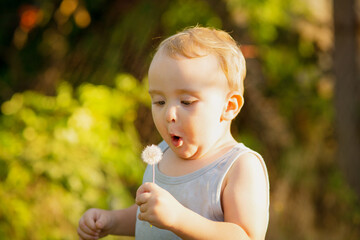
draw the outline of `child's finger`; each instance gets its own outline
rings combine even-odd
[[[149,221],[149,214],[146,212],[139,212],[138,216],[137,216],[139,220],[144,221]]]
[[[80,230],[88,235],[94,236],[98,236],[98,232],[96,230],[95,223],[91,223],[91,221],[86,221],[86,219],[82,219],[79,223],[79,226]]]
[[[151,193],[147,192],[137,195],[136,199],[135,200],[136,204],[139,206],[147,202],[151,196]]]
[[[79,234],[80,239],[93,240],[95,240],[99,238],[98,235],[97,233],[97,235],[89,234],[82,229],[81,230],[80,225],[77,230],[78,236]]]
[[[89,229],[93,232],[97,231],[96,230],[96,227],[95,223],[93,219],[85,219],[84,222],[84,228]]]
[[[142,184],[138,189],[136,193],[136,195],[142,194],[142,193],[146,192],[150,192],[151,188],[151,184],[150,186],[151,183],[145,182],[147,183]]]
[[[139,209],[141,213],[145,213],[148,209],[148,207],[149,209],[148,204],[144,203],[146,204],[141,204],[139,207]]]
[[[99,232],[99,231],[104,229],[108,225],[111,220],[109,219],[109,215],[104,212],[105,213],[98,215],[100,216],[96,219],[95,226],[97,231]]]

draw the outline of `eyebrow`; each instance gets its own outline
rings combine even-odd
[[[180,94],[185,94],[183,93],[187,94],[185,93],[190,94],[194,94],[198,93],[198,91],[190,89],[180,89],[176,91],[176,92]]]
[[[179,89],[175,91],[177,92],[175,93],[182,94],[195,94],[199,92],[197,90],[187,89]],[[153,94],[163,94],[163,92],[159,90],[150,90],[148,91],[150,95]]]
[[[156,94],[162,94],[162,92],[158,90],[150,90],[147,92],[151,95]]]

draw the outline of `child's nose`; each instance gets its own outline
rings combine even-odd
[[[167,122],[175,122],[176,120],[176,106],[169,106],[166,113],[166,118]]]

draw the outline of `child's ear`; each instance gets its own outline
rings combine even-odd
[[[228,94],[227,100],[225,104],[224,110],[222,115],[221,120],[230,121],[234,119],[240,111],[243,105],[244,101],[241,93],[237,91],[233,91]]]

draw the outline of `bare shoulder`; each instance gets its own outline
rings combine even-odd
[[[244,194],[249,198],[253,197],[258,199],[255,201],[265,201],[265,205],[269,204],[267,203],[269,191],[267,171],[265,165],[263,165],[263,161],[256,155],[252,153],[245,153],[240,155],[228,172],[225,179],[223,193],[231,196],[236,195],[240,195]]]
[[[263,165],[263,160],[253,153],[249,152],[250,153],[245,153],[239,156],[238,158],[234,163],[227,175],[227,179],[231,181],[232,180],[240,180],[241,178],[245,178],[249,180],[250,181],[258,181],[267,183],[267,172],[265,165]]]
[[[269,190],[266,168],[261,159],[256,155],[252,153],[245,153],[240,155],[227,174],[224,182],[222,196],[222,205],[224,213],[224,217],[225,221],[232,222],[243,228],[248,234],[256,239],[262,239],[265,235],[268,223]]]

